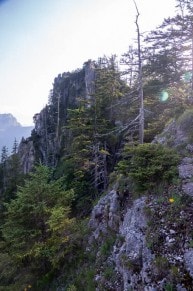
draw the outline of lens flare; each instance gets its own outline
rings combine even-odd
[[[170,198],[169,201],[170,203],[174,203],[175,199],[174,201],[174,198]]]
[[[192,78],[192,72],[187,72],[183,74],[183,80],[186,82],[190,82]]]
[[[164,90],[163,90],[160,95],[160,101],[162,101],[163,102],[168,100],[169,96],[168,92]]]

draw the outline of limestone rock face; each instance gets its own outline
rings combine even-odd
[[[187,182],[183,184],[182,188],[185,194],[186,193],[188,195],[193,197],[193,182]]]
[[[190,163],[184,164],[183,161],[181,165],[180,163],[179,170],[179,174],[182,179],[187,179],[192,177],[193,175],[193,164],[192,159],[188,162]]]
[[[118,191],[114,189],[110,191],[98,201],[97,205],[93,209],[89,223],[91,233],[89,238],[87,251],[96,254],[96,269],[95,282],[97,291],[107,290],[126,291],[130,290],[149,291],[153,291],[166,290],[166,287],[171,285],[174,290],[182,291],[191,290],[189,286],[193,286],[193,259],[192,238],[193,216],[193,201],[186,195],[189,193],[183,193],[183,188],[185,185],[187,176],[180,167],[179,169],[182,184],[172,188],[173,193],[178,193],[184,199],[189,199],[186,204],[182,201],[182,208],[180,209],[177,199],[172,205],[169,200],[169,196],[163,191],[162,196],[158,197],[154,195],[143,196],[137,199],[132,199],[131,196],[126,197],[124,203],[120,203]],[[180,166],[192,164],[192,159],[187,158],[182,160]],[[108,278],[106,274],[110,269],[112,276]]]
[[[143,197],[136,200],[131,204],[128,197],[125,198],[124,208],[120,203],[117,192],[116,190],[112,190],[104,197],[100,199],[97,205],[93,209],[89,225],[92,231],[89,242],[90,245],[95,243],[103,245],[104,243],[111,235],[116,233],[116,239],[113,246],[112,251],[107,261],[107,264],[113,265],[114,270],[117,278],[114,283],[116,286],[116,290],[130,290],[130,288],[140,288],[142,283],[147,285],[148,287],[150,267],[153,257],[154,257],[146,244],[145,231],[146,233],[147,221],[144,212],[144,207],[146,204],[146,197]],[[102,290],[102,288],[111,288],[107,283],[101,287],[100,284],[104,280],[102,272],[100,270],[96,277],[97,284],[100,286],[98,290]],[[100,259],[100,253],[98,253],[98,259]]]
[[[35,151],[34,146],[32,141],[27,139],[28,140],[22,139],[21,143],[20,144],[18,149],[18,153],[20,160],[21,166],[24,174],[25,174],[29,173],[32,169],[35,161]]]
[[[186,251],[184,255],[184,259],[186,267],[193,279],[193,249],[190,249]]]
[[[153,256],[150,250],[147,248],[145,234],[147,223],[144,213],[144,209],[146,197],[142,197],[142,198],[135,200],[131,208],[127,209],[123,221],[120,226],[119,230],[119,234],[123,237],[124,241],[121,247],[115,247],[113,252],[112,257],[115,263],[116,268],[122,276],[123,282],[123,290],[129,290],[132,288],[140,288],[141,283],[148,287],[149,280],[148,275]]]
[[[93,209],[89,223],[89,227],[90,227],[92,231],[92,235],[90,237],[90,243],[94,241],[95,240],[102,240],[102,238],[101,234],[106,235],[108,235],[109,228],[110,229],[114,231],[118,231],[120,222],[121,220],[121,215],[120,210],[117,193],[116,190],[112,190],[104,197],[100,199],[97,205]]]
[[[48,166],[53,167],[57,165],[59,155],[62,148],[63,134],[66,123],[68,109],[71,108],[78,103],[80,98],[90,100],[94,90],[95,72],[95,63],[89,60],[82,69],[69,73],[69,72],[58,75],[54,80],[53,89],[50,94],[49,104],[44,107],[41,112],[34,115],[34,120],[35,126],[29,138],[24,141],[22,141],[19,147],[19,155],[21,158],[24,172],[25,172],[31,169],[34,162],[40,162]]]
[[[168,124],[161,134],[155,137],[154,142],[167,145],[174,147],[187,143],[188,145],[188,137],[185,133],[184,130],[182,130],[179,124],[174,120],[169,124]]]
[[[192,183],[193,175],[193,158],[185,157],[181,162],[179,166],[179,176],[182,181],[182,189],[184,193],[192,197],[193,197],[193,181]]]

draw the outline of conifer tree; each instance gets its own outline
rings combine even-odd
[[[71,180],[70,187],[76,188],[75,192],[78,192],[79,202],[81,195],[88,195],[91,188],[95,190],[92,192],[92,196],[102,191],[107,187],[109,170],[114,164],[113,158],[116,146],[119,144],[119,139],[116,134],[113,134],[112,131],[116,130],[116,120],[123,118],[116,104],[123,98],[123,93],[125,86],[124,82],[120,79],[120,74],[117,67],[116,61],[116,57],[112,56],[111,58],[101,58],[96,65],[94,90],[87,100],[87,98],[78,98],[78,101],[76,105],[73,109],[68,109],[67,120],[67,125],[63,128],[64,136],[64,172],[68,181]]]
[[[6,189],[4,193],[4,201],[7,202],[14,198],[17,190],[17,186],[21,185],[23,181],[24,176],[22,172],[21,167],[20,159],[17,153],[18,147],[18,143],[16,139],[15,138],[14,143],[12,149],[12,153],[9,158],[7,162],[7,175],[6,179],[7,181],[7,185]]]
[[[149,46],[149,51],[150,52],[147,63],[151,64],[150,65],[151,73],[152,73],[163,82],[165,86],[174,84],[174,82],[180,83],[186,79],[188,82],[188,77],[192,88],[192,75],[193,65],[192,61],[193,43],[193,27],[192,23],[193,17],[193,12],[192,3],[188,1],[180,0],[176,2],[178,3],[177,7],[180,8],[178,14],[174,17],[165,19],[162,24],[156,31],[152,31],[147,37],[147,42]]]
[[[6,190],[7,184],[7,170],[8,154],[8,148],[5,146],[2,147],[1,157],[1,161],[2,175],[1,180],[2,178],[2,191],[4,192]]]
[[[9,204],[6,204],[7,210],[5,222],[3,226],[3,238],[6,243],[6,248],[16,264],[17,263],[25,265],[26,261],[32,272],[35,267],[36,274],[40,273],[44,273],[49,270],[50,264],[57,264],[59,257],[56,255],[60,248],[64,246],[64,250],[63,254],[65,254],[65,246],[69,239],[69,233],[74,220],[69,217],[70,209],[70,205],[73,198],[73,191],[64,191],[61,180],[55,181],[51,180],[51,172],[47,167],[39,165],[34,172],[30,174],[30,178],[25,180],[25,185],[18,189],[16,198],[12,200]]]

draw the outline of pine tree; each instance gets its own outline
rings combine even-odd
[[[165,86],[170,85],[175,82],[181,83],[186,77],[188,80],[188,72],[189,74],[189,80],[192,87],[192,73],[193,65],[192,61],[193,39],[193,27],[192,23],[193,17],[193,12],[192,3],[184,0],[179,0],[177,5],[180,9],[179,13],[174,17],[165,19],[158,29],[147,36],[148,51],[151,52],[148,57],[147,64],[150,64],[151,71],[155,76],[161,80]]]
[[[17,153],[18,148],[18,144],[16,139],[15,138],[14,143],[12,149],[12,153],[9,157],[8,161],[7,162],[7,172],[6,176],[7,184],[6,190],[4,192],[4,201],[7,202],[14,198],[17,190],[17,187],[22,184],[24,176],[24,175],[22,172],[21,166],[21,162],[19,157]]]
[[[73,198],[73,191],[64,191],[61,180],[53,181],[51,179],[52,173],[46,166],[38,166],[33,173],[30,174],[30,178],[25,181],[25,185],[18,189],[16,198],[8,204],[6,204],[7,210],[5,222],[3,226],[3,237],[6,243],[6,248],[16,263],[23,264],[28,263],[28,267],[32,270],[35,268],[36,274],[47,272],[52,264],[57,264],[59,257],[55,255],[58,253],[60,248],[65,246],[69,241],[69,235],[71,227],[73,224],[73,219],[69,218],[70,210],[70,205]],[[66,253],[68,248],[66,247]]]
[[[16,139],[17,138],[15,138],[12,150],[12,154],[15,155],[17,154],[18,148],[18,143]]]
[[[68,109],[67,114],[67,123],[63,129],[64,137],[63,139],[64,143],[63,154],[64,159],[63,172],[69,188],[72,187],[77,195],[77,203],[81,204],[81,201],[91,200],[99,193],[107,188],[109,171],[114,165],[114,153],[119,143],[119,138],[116,133],[116,120],[122,119],[122,113],[117,104],[122,99],[126,85],[121,79],[117,66],[115,55],[110,58],[101,58],[95,66],[95,85],[92,94],[87,98],[78,98],[74,108]],[[115,134],[111,132],[115,130]]]
[[[145,140],[149,142],[151,141],[155,134],[161,132],[168,121],[172,118],[178,117],[192,102],[192,56],[192,34],[193,36],[192,19],[193,11],[191,1],[178,0],[177,2],[179,10],[177,15],[172,18],[165,19],[158,29],[148,34],[146,41],[147,49],[144,56],[143,76],[144,86],[144,100],[146,120],[145,123]]]
[[[6,190],[7,186],[7,170],[8,154],[8,148],[5,146],[3,146],[1,154],[1,161],[2,175],[1,179],[2,183],[1,183],[2,185],[2,189],[0,189],[4,192]]]

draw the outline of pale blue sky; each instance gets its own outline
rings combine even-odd
[[[41,110],[47,104],[49,91],[52,87],[53,80],[60,73],[82,67],[82,64],[89,59],[96,59],[104,55],[119,54],[126,52],[134,37],[136,28],[134,23],[135,19],[135,9],[132,0],[14,0],[0,0],[0,113],[11,113],[24,125],[31,125],[33,121],[33,115]],[[175,0],[136,0],[141,15],[140,20],[141,31],[144,31],[153,29],[162,22],[163,18],[174,14],[175,8]]]

